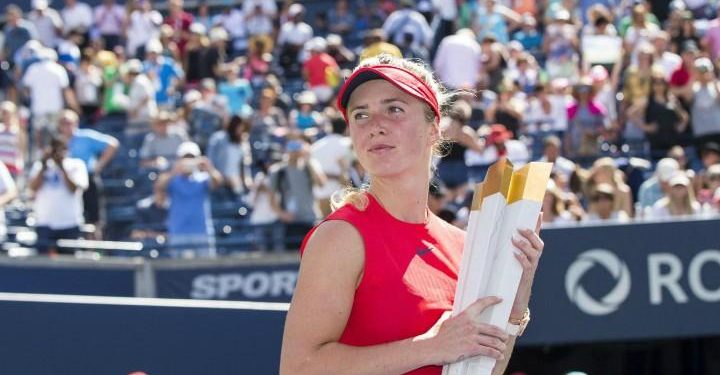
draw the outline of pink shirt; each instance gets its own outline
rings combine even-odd
[[[710,22],[710,26],[707,30],[704,38],[707,42],[709,46],[711,54],[713,59],[717,59],[720,55],[720,19],[716,19]]]

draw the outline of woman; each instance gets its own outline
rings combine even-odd
[[[345,83],[340,92],[338,106],[348,122],[349,133],[359,161],[372,177],[368,190],[351,193],[345,198],[346,203],[310,233],[303,244],[303,254],[297,286],[286,323],[280,368],[280,374],[401,374],[441,374],[441,365],[478,355],[487,355],[499,360],[494,373],[503,372],[515,343],[503,330],[474,322],[480,312],[500,300],[494,296],[481,298],[462,313],[443,321],[442,314],[451,310],[465,234],[429,212],[427,202],[431,159],[434,147],[440,140],[439,121],[446,97],[430,72],[416,63],[381,55],[377,58],[366,60]],[[526,310],[533,277],[543,245],[538,235],[527,229],[514,245],[522,250],[515,253],[524,270],[510,320],[518,319]]]
[[[625,222],[629,221],[629,216],[623,211],[617,209],[617,197],[616,190],[612,185],[605,183],[600,183],[590,196],[590,202],[588,206],[588,214],[583,218],[583,222],[589,223],[607,221]]]
[[[17,179],[22,173],[24,169],[27,150],[27,134],[21,123],[20,116],[14,103],[10,101],[3,101],[0,105],[0,160],[7,168],[13,178]]]
[[[575,159],[582,165],[586,165],[597,157],[600,151],[600,145],[606,132],[608,123],[607,113],[604,107],[600,103],[596,101],[591,79],[583,78],[580,82],[573,87],[572,94],[574,101],[567,108],[568,128],[564,135],[565,139],[563,143],[564,149],[564,155]]]
[[[690,187],[690,179],[682,172],[680,172],[669,180],[670,189],[663,198],[662,198],[653,205],[651,213],[648,217],[655,218],[668,218],[679,217],[698,214],[702,212],[701,206],[695,197],[693,191]]]
[[[651,92],[644,110],[644,118],[636,120],[639,124],[643,124],[641,127],[646,134],[650,144],[651,155],[653,159],[659,159],[665,156],[672,147],[677,144],[687,129],[688,123],[688,115],[674,95],[669,92],[669,84],[665,79],[663,74],[658,72],[652,74],[651,88]]]
[[[243,144],[246,140],[249,129],[249,124],[247,120],[236,115],[233,115],[226,129],[219,130],[212,135],[209,140],[208,153],[208,157],[215,167],[223,175],[224,181],[228,188],[237,194],[242,194],[246,192],[251,183],[249,172],[244,161],[246,152]]]
[[[604,157],[595,161],[590,171],[588,179],[585,188],[585,196],[592,198],[601,185],[609,185],[612,189],[614,196],[614,204],[613,209],[624,212],[628,216],[632,216],[632,206],[633,202],[631,189],[626,183],[624,179],[624,175],[622,171],[618,169],[613,159],[609,157]]]

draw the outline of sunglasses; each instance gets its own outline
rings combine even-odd
[[[600,194],[601,195],[596,195],[592,196],[590,200],[593,202],[598,202],[602,200],[607,200],[612,201],[613,199],[613,197],[608,195]]]

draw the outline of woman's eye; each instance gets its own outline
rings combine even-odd
[[[389,112],[392,113],[400,113],[404,112],[404,109],[400,107],[395,106],[391,106],[390,108],[389,106]]]
[[[357,113],[353,114],[353,119],[357,121],[357,120],[361,120],[367,118],[367,114],[365,113],[359,112],[355,112]]]

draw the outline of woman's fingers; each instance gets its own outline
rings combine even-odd
[[[473,321],[477,321],[477,317],[487,308],[490,306],[495,305],[501,302],[502,300],[501,298],[494,296],[488,296],[479,299],[471,304],[464,312],[469,315],[473,320]]]
[[[539,238],[538,234],[528,229],[521,229],[517,231],[521,236],[529,242],[536,251],[541,252],[544,247],[544,242]]]
[[[501,353],[505,352],[507,348],[507,344],[501,340],[490,336],[478,335],[476,339],[478,344],[482,346],[490,348],[495,350]]]
[[[480,323],[477,327],[480,334],[493,338],[497,339],[503,343],[509,341],[509,335],[502,329],[493,325],[484,323]]]

